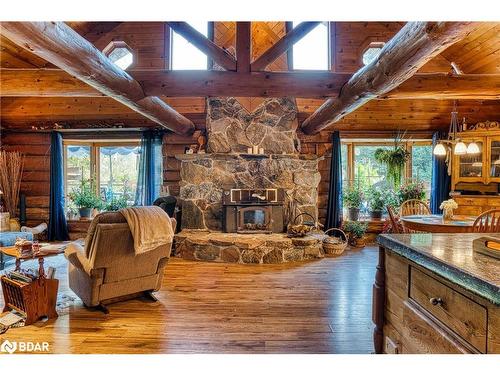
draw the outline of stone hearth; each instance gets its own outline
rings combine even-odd
[[[184,230],[175,235],[175,254],[179,257],[190,260],[236,263],[257,264],[272,264],[320,258],[324,257],[322,246],[323,234],[314,234],[300,238],[288,238],[284,233],[262,234],[241,234],[194,230]]]

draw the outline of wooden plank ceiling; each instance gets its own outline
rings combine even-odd
[[[25,129],[48,126],[55,122],[94,127],[119,125],[128,126],[155,126],[150,122],[123,105],[107,97],[0,97],[0,104],[2,128]],[[374,131],[403,129],[426,130],[448,127],[449,115],[453,104],[452,100],[388,100],[373,101],[347,116],[333,127],[340,129]],[[168,66],[168,44],[165,40],[166,25],[161,22],[77,22],[68,24],[102,51],[112,40],[118,41],[123,40],[137,53],[137,60],[131,70],[164,69]],[[450,73],[450,63],[454,62],[463,73],[500,74],[500,23],[484,23],[466,38],[449,48],[424,66],[419,72],[433,72]],[[371,42],[385,42],[397,33],[404,23],[392,22],[356,22],[350,23],[338,22],[333,29],[335,44],[333,69],[339,73],[353,73],[361,67],[361,54]],[[0,67],[12,69],[25,68],[53,68],[55,67],[0,35]],[[285,22],[252,22],[252,60],[254,60],[286,34]],[[500,100],[460,100],[458,104],[459,116],[465,116],[469,123],[487,120],[497,120],[500,109]],[[204,97],[184,97],[180,98],[163,98],[170,106],[193,121],[199,129],[204,127],[206,111]],[[215,22],[214,27],[214,42],[234,55],[236,30],[234,22]],[[318,108],[325,100],[297,98],[301,121]],[[289,70],[286,53],[265,68],[270,71],[284,71]],[[252,110],[262,102],[263,98],[237,98],[248,110]]]

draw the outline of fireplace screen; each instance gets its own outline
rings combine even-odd
[[[269,231],[269,220],[270,222],[269,207],[251,207],[244,207],[239,209],[238,222],[238,231],[244,232],[255,231]]]

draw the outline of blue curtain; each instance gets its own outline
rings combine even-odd
[[[51,241],[57,240],[62,241],[69,239],[68,229],[64,211],[64,189],[63,152],[62,137],[59,132],[51,132],[50,179],[50,201],[49,205],[50,209],[48,230],[48,239]]]
[[[432,159],[432,173],[430,206],[433,214],[439,214],[442,212],[439,208],[440,204],[445,200],[449,199],[449,195],[451,186],[451,178],[447,172],[446,157],[444,156],[437,157],[433,154]],[[446,133],[442,132],[435,132],[433,135],[433,148],[440,139],[446,139]]]
[[[143,206],[152,205],[153,201],[159,196],[160,190],[162,183],[162,171],[163,167],[162,158],[162,134],[154,131],[145,131],[142,136],[140,154],[138,181],[135,201],[135,205],[139,205]]]
[[[340,135],[338,131],[335,131],[332,135],[332,154],[330,170],[330,181],[328,198],[327,215],[325,226],[327,230],[334,227],[339,228],[342,222],[342,175],[341,152],[341,148]]]

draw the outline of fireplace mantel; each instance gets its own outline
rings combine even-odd
[[[235,160],[242,159],[246,160],[253,159],[265,159],[276,160],[285,159],[308,160],[319,161],[324,159],[324,156],[319,156],[312,154],[240,154],[218,153],[198,153],[196,154],[179,154],[175,156],[176,159],[182,161],[192,161],[209,158],[217,160]]]

